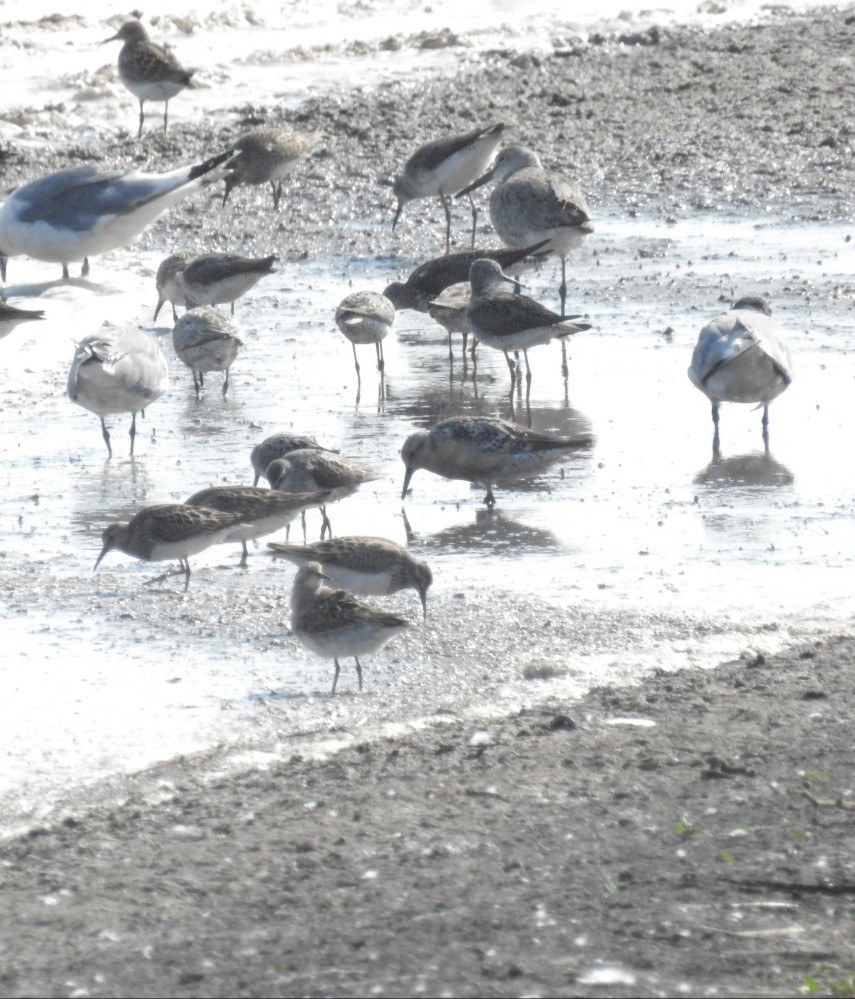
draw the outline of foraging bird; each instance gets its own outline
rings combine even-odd
[[[274,272],[274,264],[278,259],[275,254],[262,258],[252,258],[234,254],[220,253],[199,256],[191,259],[177,276],[176,280],[183,287],[187,308],[231,303],[231,315],[234,315],[234,302],[257,284],[261,278]]]
[[[233,155],[231,149],[198,164],[178,168],[163,174],[148,174],[138,171],[119,172],[107,171],[91,165],[66,169],[31,182],[15,190],[0,208],[0,278],[5,281],[7,258],[25,254],[33,259],[62,263],[63,278],[68,279],[68,262],[83,260],[83,276],[89,273],[88,257],[131,244],[143,230],[173,204],[216,179],[212,172]]]
[[[194,257],[184,253],[175,253],[162,260],[156,273],[155,281],[158,294],[158,300],[152,321],[157,321],[157,317],[164,303],[168,301],[172,304],[173,321],[177,323],[178,317],[175,306],[179,305],[186,308],[186,298],[183,284],[180,279],[181,272]]]
[[[565,316],[566,300],[566,257],[570,249],[580,245],[593,230],[586,200],[579,188],[560,176],[546,172],[536,152],[521,146],[509,146],[500,152],[490,170],[456,195],[467,194],[494,178],[497,182],[490,198],[490,217],[496,232],[507,246],[520,247],[542,240],[549,240],[549,249],[560,257],[562,278],[560,287],[561,315]]]
[[[44,310],[26,310],[10,305],[4,300],[0,300],[0,339],[4,338],[14,330],[20,324],[44,319]]]
[[[204,373],[210,371],[224,371],[222,391],[223,397],[227,394],[230,368],[244,342],[235,322],[226,315],[213,307],[206,306],[190,309],[177,321],[173,330],[173,344],[177,357],[191,369],[197,400],[204,383]]]
[[[401,454],[406,470],[402,493],[404,500],[413,473],[421,468],[450,479],[459,479],[486,486],[487,492],[484,502],[492,508],[495,504],[492,488],[494,484],[503,485],[536,475],[557,461],[591,445],[594,438],[587,434],[565,437],[544,434],[498,418],[456,417],[440,421],[428,432],[422,431],[411,434],[403,444]]]
[[[763,406],[762,429],[764,441],[768,447],[768,405],[789,386],[793,378],[792,360],[783,328],[771,316],[771,309],[764,297],[742,297],[728,310],[701,329],[687,374],[693,384],[711,400],[715,443],[719,437],[719,406],[721,402],[757,403]]]
[[[428,303],[428,312],[432,319],[447,330],[448,336],[449,360],[453,362],[452,333],[462,333],[464,361],[468,337],[473,331],[468,319],[467,313],[471,297],[471,285],[468,280],[451,285],[443,290],[437,297]],[[477,341],[473,341],[473,351],[475,345]]]
[[[198,491],[184,502],[190,505],[237,515],[241,521],[224,538],[224,542],[239,541],[242,545],[242,556],[240,564],[245,566],[248,556],[247,542],[275,532],[288,525],[300,513],[323,502],[329,495],[327,491],[319,491],[304,493],[289,493],[247,486],[215,486]]]
[[[139,101],[139,125],[137,139],[142,135],[144,119],[143,105],[146,100],[164,102],[164,134],[167,130],[168,116],[168,102],[184,88],[192,86],[191,77],[195,71],[184,69],[170,50],[151,41],[143,24],[138,19],[124,23],[116,34],[105,40],[101,44],[120,39],[124,43],[118,57],[118,69],[122,83]]]
[[[108,414],[128,412],[133,413],[130,430],[130,453],[133,457],[137,412],[145,413],[145,408],[168,389],[168,369],[166,360],[157,342],[135,328],[107,329],[86,337],[77,344],[67,383],[67,393],[71,401],[100,416],[103,438],[111,457],[112,453],[110,437],[104,418]]]
[[[430,567],[399,544],[382,537],[344,536],[305,545],[297,545],[267,542],[273,556],[282,557],[300,567],[314,561],[320,563],[323,572],[332,585],[362,595],[389,595],[407,588],[415,589],[421,601],[425,618],[426,612],[427,589],[432,585],[433,577]]]
[[[517,284],[513,278],[507,276],[494,260],[485,259],[473,262],[470,271],[471,296],[466,312],[467,319],[476,341],[504,352],[512,377],[512,386],[516,379],[515,365],[508,354],[510,350],[523,350],[526,367],[526,380],[530,385],[531,375],[527,352],[528,348],[590,329],[590,323],[570,321],[579,317],[563,318],[527,296],[501,290],[501,283]]]
[[[282,181],[315,146],[320,138],[320,132],[304,133],[285,131],[271,127],[261,127],[242,136],[233,144],[237,154],[229,166],[222,203],[225,204],[233,187],[269,183],[272,193],[274,210],[278,210],[282,192]]]
[[[352,344],[356,372],[359,379],[360,369],[355,348],[357,344],[375,344],[378,371],[384,373],[384,364],[382,341],[389,333],[395,316],[395,308],[391,301],[383,295],[372,291],[357,291],[346,296],[339,304],[336,310],[335,319],[338,328]]]
[[[318,562],[310,562],[298,568],[291,595],[291,631],[309,650],[321,656],[334,658],[335,670],[331,693],[335,693],[340,670],[339,657],[351,656],[355,659],[360,691],[364,688],[359,655],[377,651],[409,626],[409,621],[374,608],[341,589],[325,589],[324,584],[327,578]]]
[[[257,486],[260,477],[267,477],[267,471],[270,465],[279,458],[283,458],[295,451],[305,449],[314,449],[337,454],[338,452],[331,449],[324,448],[312,439],[305,436],[285,433],[279,433],[270,436],[253,447],[250,458],[255,474],[253,485]]]
[[[190,568],[188,558],[225,539],[228,534],[239,522],[239,517],[234,514],[182,504],[171,503],[146,507],[137,512],[126,525],[114,524],[107,527],[102,534],[103,547],[95,563],[95,569],[109,551],[116,550],[145,561],[179,560],[180,570],[185,576],[185,591],[189,588]],[[173,573],[168,573],[153,581],[158,581]]]
[[[436,196],[440,199],[446,218],[446,255],[450,252],[451,217],[448,197],[459,191],[482,173],[501,139],[503,124],[499,123],[489,127],[432,141],[422,146],[408,159],[401,174],[394,179],[393,189],[398,202],[392,225],[394,231],[405,203],[415,199]],[[471,239],[474,246],[477,211],[470,196],[473,222]]]

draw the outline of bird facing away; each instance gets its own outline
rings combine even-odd
[[[269,436],[264,440],[253,447],[251,454],[251,461],[255,474],[253,485],[257,486],[259,479],[267,476],[267,469],[275,460],[285,457],[293,451],[309,449],[339,453],[333,450],[325,448],[312,439],[304,436],[287,433],[278,433]]]
[[[157,342],[147,335],[133,328],[106,329],[86,337],[77,344],[67,380],[67,394],[71,401],[98,415],[101,420],[102,434],[110,457],[113,453],[104,417],[110,414],[128,412],[133,413],[130,430],[130,454],[133,455],[137,412],[144,414],[146,407],[162,395],[168,388],[168,368],[166,360]]]
[[[344,536],[303,546],[273,542],[267,542],[272,555],[285,558],[299,567],[316,561],[332,585],[364,596],[373,595],[386,596],[412,587],[418,593],[426,619],[427,592],[433,581],[432,571],[427,563],[413,556],[407,549],[388,539],[380,537]]]
[[[89,274],[88,257],[131,244],[143,230],[173,204],[217,178],[213,171],[233,155],[230,149],[199,164],[178,168],[162,174],[149,174],[138,171],[112,172],[90,165],[66,169],[31,182],[15,190],[0,208],[0,278],[6,281],[6,262],[10,256],[25,255],[37,260],[62,263],[63,278],[68,278],[68,262],[83,260],[83,275]]]
[[[374,608],[342,589],[325,589],[326,577],[319,562],[309,562],[300,567],[296,573],[291,596],[291,630],[301,643],[317,655],[334,659],[335,670],[331,693],[335,693],[340,670],[339,657],[353,656],[355,660],[360,692],[363,688],[363,677],[359,656],[377,651],[409,626],[409,621]]]
[[[267,469],[266,476],[272,488],[288,492],[306,492],[320,490],[331,490],[328,498],[320,507],[323,518],[321,536],[322,541],[326,530],[331,534],[331,525],[326,512],[326,505],[351,495],[365,482],[380,478],[376,472],[357,462],[331,452],[311,448],[293,451],[286,456],[273,461]]]
[[[189,309],[176,323],[173,330],[173,344],[177,357],[191,369],[197,398],[199,399],[204,382],[204,373],[211,371],[224,371],[222,391],[223,397],[227,394],[230,368],[244,342],[234,321],[215,308],[206,306]]]
[[[224,538],[225,542],[240,542],[242,546],[241,565],[245,565],[248,557],[247,542],[275,532],[285,527],[300,513],[323,502],[330,495],[325,490],[306,493],[286,493],[275,490],[244,486],[220,486],[207,488],[197,492],[186,500],[186,504],[237,515],[241,522]]]
[[[186,70],[181,66],[172,52],[166,47],[155,44],[150,40],[143,24],[136,19],[125,23],[116,34],[105,40],[102,44],[116,40],[124,42],[118,57],[118,69],[122,83],[140,102],[138,138],[142,135],[144,119],[143,105],[146,100],[164,102],[164,134],[167,130],[168,118],[168,102],[184,88],[192,86],[191,80],[194,70]]]
[[[502,283],[516,285],[514,279],[506,275],[494,260],[485,259],[473,262],[470,271],[471,294],[466,314],[469,325],[477,341],[493,348],[503,351],[512,375],[512,385],[516,377],[515,366],[507,352],[511,350],[523,350],[526,366],[526,379],[530,385],[531,375],[527,352],[528,348],[590,329],[590,323],[569,321],[578,317],[563,318],[527,296],[502,290]]]
[[[10,305],[4,300],[0,300],[0,339],[6,337],[20,324],[33,321],[42,320],[44,316],[44,310],[26,310]]]
[[[503,124],[499,123],[489,127],[435,140],[418,148],[405,164],[403,172],[394,179],[393,188],[398,203],[391,228],[395,228],[405,204],[414,199],[439,196],[446,218],[446,254],[450,253],[451,217],[448,196],[454,195],[482,173],[493,155],[501,139]],[[477,211],[470,196],[473,220],[471,244],[474,248]]]
[[[742,297],[728,310],[702,328],[687,372],[691,382],[711,400],[715,443],[719,436],[719,406],[721,402],[756,403],[763,407],[762,427],[764,443],[768,446],[768,405],[789,386],[793,378],[793,366],[784,330],[771,316],[771,309],[764,297]]]
[[[468,280],[448,286],[433,300],[428,303],[428,312],[433,320],[445,328],[448,334],[449,360],[453,362],[452,333],[462,333],[464,361],[468,337],[472,331],[467,314],[471,296],[471,285]]]
[[[486,486],[487,492],[484,502],[491,508],[496,504],[492,490],[493,485],[503,485],[536,475],[554,463],[592,444],[593,438],[587,434],[565,437],[544,434],[498,418],[460,417],[442,420],[429,431],[412,433],[404,443],[400,453],[406,469],[402,493],[404,500],[413,473],[421,468],[450,479],[460,479]]]
[[[146,507],[137,512],[126,525],[114,524],[105,529],[102,536],[103,548],[95,563],[95,569],[108,551],[115,549],[133,557],[146,561],[179,560],[180,570],[185,576],[185,592],[189,585],[190,574],[189,557],[225,540],[227,535],[239,522],[239,517],[234,514],[189,505],[172,503]]]
[[[238,154],[229,165],[229,172],[226,178],[223,205],[225,205],[231,191],[235,186],[270,184],[273,200],[274,209],[278,210],[282,192],[282,180],[293,172],[299,161],[312,151],[320,137],[320,133],[304,133],[285,131],[271,127],[261,127],[242,136],[235,142],[234,147]]]
[[[520,247],[542,240],[549,240],[549,249],[560,257],[562,278],[559,290],[563,317],[566,306],[566,257],[569,250],[580,245],[593,230],[585,197],[578,187],[558,175],[546,172],[536,152],[521,146],[510,146],[500,152],[490,170],[457,195],[468,193],[493,179],[497,182],[490,198],[490,217],[496,232],[506,245]]]
[[[389,334],[395,315],[395,308],[391,301],[383,295],[372,291],[357,291],[346,296],[339,304],[336,310],[335,319],[338,328],[352,344],[356,372],[359,379],[360,369],[356,352],[356,345],[374,343],[376,352],[378,371],[384,373],[384,364],[382,341]]]
[[[198,256],[190,260],[177,277],[178,283],[183,286],[187,308],[231,303],[231,315],[234,315],[234,302],[257,284],[261,278],[274,272],[274,264],[278,259],[275,254],[262,258],[253,258],[232,254],[223,253]]]
[[[535,259],[545,254],[538,253],[550,240],[543,240],[526,247],[476,250],[459,252],[428,260],[414,269],[405,282],[394,282],[386,287],[383,294],[391,301],[396,310],[412,309],[424,313],[429,312],[431,301],[435,299],[447,288],[454,284],[469,281],[471,264],[478,259],[493,259],[506,271],[529,262],[534,263]]]
[[[175,253],[162,260],[156,273],[155,281],[158,294],[158,300],[152,321],[157,321],[157,317],[164,303],[168,301],[172,304],[173,321],[177,323],[178,317],[175,306],[179,305],[186,308],[186,298],[183,284],[180,279],[180,274],[193,257],[184,253]]]

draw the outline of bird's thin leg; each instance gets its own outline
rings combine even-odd
[[[229,382],[229,369],[227,368],[224,375],[224,380],[222,388],[222,394],[224,398],[227,394]]]
[[[331,695],[334,695],[335,693],[337,683],[340,672],[340,665],[338,659],[334,657],[334,663],[335,669],[333,682],[332,684]]]
[[[488,483],[488,490],[484,501],[490,510],[494,507],[495,503],[494,495],[493,494],[491,484]]]
[[[567,359],[566,346],[566,342],[563,338],[561,342],[562,362],[561,367],[562,375],[565,385],[567,384],[569,376],[569,369]]]
[[[231,316],[234,316],[235,309],[235,305],[234,300],[230,303],[230,312]]]
[[[102,435],[108,450],[108,454],[111,458],[112,452],[110,440],[110,435],[105,423],[103,416],[101,417]]]
[[[470,203],[472,214],[471,248],[471,249],[475,249],[475,241],[478,210],[472,197],[471,192],[468,196]]]
[[[273,200],[274,210],[278,210],[282,192],[282,182],[280,178],[275,184],[273,181],[270,182],[273,196]]]
[[[195,392],[197,401],[200,399],[201,386],[202,384],[201,378],[201,374],[197,377],[196,371],[191,369],[192,373]]]
[[[137,138],[139,139],[142,135],[144,118],[143,104],[143,100],[140,100],[140,106],[139,123],[138,134]]]
[[[526,381],[529,387],[532,379],[532,375],[527,354],[527,350],[524,349],[523,352],[526,368]]]
[[[505,358],[511,375],[511,389],[513,392],[513,388],[516,382],[516,364],[515,360],[512,360],[508,352],[509,351],[504,351]]]
[[[382,342],[378,340],[376,343],[376,349],[378,364],[378,370],[382,374],[384,371],[384,359],[383,355]]]
[[[69,280],[69,272],[67,264],[63,262],[62,267],[62,276],[63,280]]]
[[[81,270],[81,277],[87,277],[90,272],[90,266],[89,262],[88,257],[84,257],[84,259]]]
[[[322,521],[321,540],[324,540],[325,534],[327,531],[329,536],[331,539],[331,523],[326,512],[326,507],[321,505],[320,509],[322,514]]]
[[[768,425],[769,421],[768,416],[768,404],[764,403],[763,416],[761,423],[762,427],[762,436],[764,444],[764,447],[767,457],[769,453],[769,436]]]
[[[133,456],[134,452],[134,445],[136,433],[135,418],[136,420],[136,415],[135,411],[132,415],[132,419],[131,426],[129,431],[130,443],[130,455]]]
[[[450,254],[451,215],[447,199],[441,191],[439,195],[444,211],[446,219],[446,244],[445,255]]]
[[[719,425],[719,405],[718,401],[713,401],[711,410],[712,414],[712,419],[714,424],[715,430],[716,435],[718,435]]]
[[[248,550],[247,545],[245,540],[242,540],[242,556],[239,564],[242,567],[246,566],[248,558]]]
[[[169,100],[165,101],[164,118],[164,133],[166,134],[167,130],[168,118],[168,101]]]
[[[180,559],[180,563],[183,567],[185,575],[185,582],[184,591],[186,592],[189,587],[190,575],[190,571],[189,560],[185,557]]]
[[[358,381],[361,381],[360,368],[357,357],[356,347],[355,343],[352,343],[352,347],[354,359],[355,368],[357,375]]]
[[[452,334],[449,329],[448,336],[449,360],[450,365],[453,365],[453,353]]]
[[[354,656],[357,671],[359,687],[360,693],[363,689],[363,680],[362,669],[358,659],[358,657]]]
[[[567,289],[566,282],[566,257],[562,254],[561,261],[561,269],[562,277],[561,284],[559,288],[559,292],[561,301],[561,313],[562,319],[566,314],[566,293]]]

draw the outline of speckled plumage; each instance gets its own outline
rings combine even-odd
[[[244,342],[236,324],[229,316],[212,307],[206,306],[190,309],[177,321],[173,330],[173,344],[177,357],[192,370],[195,391],[198,397],[203,386],[204,373],[210,371],[224,371],[222,395],[227,395],[230,368]]]
[[[285,457],[293,451],[311,449],[338,453],[332,449],[325,448],[312,439],[305,436],[287,433],[278,433],[269,436],[253,447],[250,458],[255,474],[253,485],[257,486],[259,479],[267,476],[267,469],[277,459]]]
[[[282,180],[294,170],[300,160],[309,154],[320,139],[320,133],[304,133],[287,131],[271,127],[261,127],[243,135],[235,142],[234,147],[238,154],[230,164],[223,199],[224,205],[234,187],[244,185],[257,185],[269,183],[272,191],[274,210],[278,209],[282,192]]]

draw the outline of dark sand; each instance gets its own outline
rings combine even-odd
[[[638,688],[594,691],[583,703],[555,703],[481,727],[455,720],[404,738],[356,746],[320,763],[298,758],[209,783],[189,761],[172,772],[174,792],[155,803],[129,778],[124,804],[92,809],[1,846],[0,993],[10,996],[573,995],[783,995],[813,984],[820,994],[855,994],[855,828],[852,774],[855,639],[834,637],[765,661],[753,657],[708,671],[653,676]],[[436,205],[414,203],[392,241],[390,177],[416,145],[444,131],[502,119],[511,138],[536,146],[547,163],[580,180],[592,203],[678,216],[701,209],[740,214],[763,207],[801,219],[850,219],[855,201],[850,123],[855,120],[851,59],[855,15],[831,11],[819,18],[782,17],[760,27],[653,33],[584,45],[563,38],[553,59],[496,52],[482,71],[420,89],[420,116],[410,113],[415,86],[312,102],[295,115],[248,108],[243,118],[323,127],[327,138],[288,194],[292,257],[338,253],[422,259],[427,234],[436,232]],[[143,237],[152,246],[169,246],[171,232],[193,232],[212,249],[225,245],[259,253],[285,218],[246,219],[235,196],[232,210],[213,217],[186,203]],[[72,150],[71,157],[162,168],[226,145],[238,133],[202,127],[97,150]],[[3,187],[69,162],[14,149],[1,165]],[[330,222],[344,206],[352,213],[344,245]],[[646,719],[656,725],[607,724],[614,719]]]

